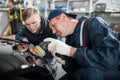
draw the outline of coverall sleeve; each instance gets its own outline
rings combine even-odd
[[[82,47],[78,48],[74,55],[72,56],[77,60],[78,64],[79,64],[85,67],[91,67],[105,69],[109,69],[113,68],[112,69],[117,67],[118,59],[118,52],[119,54],[118,49],[119,43],[117,39],[114,35],[112,31],[109,27],[103,20],[96,18],[92,20],[90,25],[89,28],[90,26],[90,31],[88,35],[89,35],[90,40],[91,44],[92,47],[84,47],[86,48]]]
[[[18,33],[15,35],[15,40],[22,41],[24,37],[24,32],[22,31]]]

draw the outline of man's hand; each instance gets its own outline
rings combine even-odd
[[[45,51],[48,51],[48,45],[52,42],[49,41],[45,41],[47,42],[42,42],[38,45]],[[53,55],[54,57],[60,64],[65,65],[65,61],[61,56],[64,56],[62,55],[60,56],[60,54],[56,54],[58,55]],[[46,55],[46,54],[45,53],[45,55]]]
[[[23,38],[23,40],[21,41],[29,42],[27,38]]]
[[[17,44],[12,47],[13,50],[23,53],[23,52],[27,51],[27,50],[29,47],[29,45],[25,43],[19,43],[21,44]]]
[[[43,41],[46,42],[50,42],[48,45],[48,51],[52,53],[52,54],[54,57],[56,52],[57,53],[63,55],[70,56],[70,54],[71,46],[68,45],[63,42],[56,39],[51,38],[47,38]]]
[[[51,38],[48,38],[44,39],[44,42],[49,42],[48,46],[47,46],[49,53],[50,51],[55,58],[60,64],[65,65],[66,63],[66,62],[63,57],[66,56],[70,56],[70,54],[71,46],[69,46],[63,42],[56,39]]]

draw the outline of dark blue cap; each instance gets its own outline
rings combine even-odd
[[[48,19],[49,21],[55,17],[56,17],[62,13],[66,14],[66,15],[70,16],[75,19],[77,15],[73,14],[67,13],[62,9],[58,8],[59,9],[56,9],[50,12],[50,13],[48,17]]]

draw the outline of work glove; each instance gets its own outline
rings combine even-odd
[[[47,38],[43,41],[46,42],[50,42],[47,47],[48,51],[52,53],[52,54],[55,58],[60,64],[65,65],[66,63],[64,59],[64,56],[70,56],[70,54],[71,46],[69,46],[63,42],[56,39],[51,38]]]
[[[43,43],[45,44],[41,43],[38,45],[34,46],[30,45],[29,49],[31,53],[33,53],[35,55],[41,57],[39,58],[43,58],[46,54],[47,55],[46,49],[47,51],[47,45],[50,43],[48,42]]]
[[[52,53],[54,56],[56,52],[57,53],[58,53],[62,55],[70,56],[70,54],[71,46],[70,46],[59,40],[51,38],[48,38],[44,39],[44,42],[50,42],[48,45],[48,51]]]
[[[52,43],[49,41],[45,41],[47,42],[41,42],[39,45],[44,51],[49,52],[48,49],[48,44]],[[63,55],[59,56],[60,54],[56,55],[53,55],[57,62],[58,61],[60,64],[65,65],[65,61],[61,59],[63,58],[61,56]]]

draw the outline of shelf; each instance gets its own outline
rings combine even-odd
[[[74,2],[84,2],[89,0],[55,0],[55,2],[65,2],[69,1]]]
[[[93,4],[93,0],[69,0],[67,1],[67,8],[66,10],[68,13],[85,14],[88,13],[90,17],[92,11],[92,7],[93,5],[92,4]],[[74,3],[76,4],[79,5],[79,3],[78,2],[80,2],[81,7],[80,6],[77,6],[77,8],[76,7],[74,4],[73,11],[71,11],[69,10],[69,7],[71,5],[71,2],[73,5]],[[83,4],[86,3],[86,5]],[[76,9],[74,10],[74,9]],[[77,9],[77,10],[76,10]],[[84,9],[84,10],[83,10]]]
[[[92,12],[92,14],[116,14],[120,13],[120,12]]]
[[[89,13],[89,11],[70,11],[68,10],[69,13]]]
[[[54,1],[47,1],[50,2],[68,2],[65,0],[56,0]]]
[[[107,16],[105,15],[109,16],[108,15],[112,17],[120,18],[120,12],[92,12],[91,14],[95,16]]]
[[[61,8],[65,10],[67,10],[65,11],[69,13],[82,14],[90,14],[87,16],[90,16],[92,11],[93,3],[93,1],[97,1],[95,0],[48,0],[49,6],[46,10],[46,13],[48,13],[52,10],[54,10],[56,8]],[[85,6],[84,4],[85,2]]]
[[[0,11],[8,11],[10,9],[8,8],[0,8]]]
[[[70,1],[73,2],[84,2],[89,0],[68,0],[70,3]]]
[[[67,0],[55,0],[55,2],[67,2]]]

